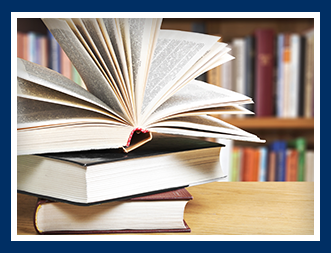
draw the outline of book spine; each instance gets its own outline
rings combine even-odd
[[[60,61],[60,47],[58,43],[50,31],[48,31],[49,45],[49,68],[53,69],[54,71],[61,72]]]
[[[260,147],[259,150],[259,175],[258,177],[260,182],[268,181],[267,180],[267,172],[268,166],[267,161],[268,163],[267,154],[268,156],[268,151],[266,147]]]
[[[300,38],[298,34],[292,34],[290,37],[290,48],[291,52],[290,65],[290,79],[289,90],[290,88],[289,96],[290,94],[289,105],[290,117],[294,118],[299,116],[299,84],[300,78],[299,80],[300,70]]]
[[[255,49],[254,45],[255,45],[253,36],[249,36],[245,37],[245,52],[244,50],[245,56],[244,54],[245,60],[244,58],[245,62],[244,72],[245,70],[244,77],[244,89],[245,93],[244,94],[253,99],[253,102],[255,100],[254,95],[255,97],[254,91],[255,93],[255,82],[254,77],[255,67],[254,63],[255,59]],[[249,110],[254,111],[254,104],[248,104],[244,106]]]
[[[279,117],[283,117],[284,109],[283,100],[284,102],[284,54],[283,50],[284,46],[284,34],[279,34],[277,37],[277,82],[276,86],[277,84],[276,109],[276,116]]]
[[[267,29],[262,29],[255,32],[256,47],[255,71],[256,76],[255,103],[256,105],[255,110],[256,116],[261,117],[272,116],[274,112],[273,91],[273,81],[274,59],[274,34],[273,30]]]

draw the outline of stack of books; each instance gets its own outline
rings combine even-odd
[[[218,42],[218,37],[196,33],[165,30],[160,30],[161,19],[42,19],[82,77],[87,90],[55,71],[19,58],[17,62],[18,170],[17,188],[19,192],[34,195],[40,198],[37,204],[34,221],[37,232],[43,234],[74,233],[97,233],[191,231],[183,219],[185,204],[193,198],[185,188],[189,186],[217,181],[225,176],[220,166],[220,152],[222,144],[207,141],[203,138],[217,138],[259,142],[265,142],[256,136],[211,116],[215,114],[242,114],[251,113],[242,105],[253,102],[250,97],[193,79],[206,71],[232,59],[226,44]]]

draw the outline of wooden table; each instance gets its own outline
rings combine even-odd
[[[188,235],[314,235],[314,183],[308,182],[216,182],[203,185],[186,188],[193,195],[194,199],[187,204],[184,217],[193,232],[183,234]],[[17,194],[17,216],[17,235],[31,235],[36,234],[33,225],[33,214],[37,198],[21,194]]]

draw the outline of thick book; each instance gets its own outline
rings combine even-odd
[[[116,148],[122,147],[128,152],[142,145],[152,139],[152,133],[159,133],[260,142],[257,136],[225,123],[208,115],[219,114],[252,114],[241,105],[253,102],[250,97],[193,79],[203,73],[233,59],[226,44],[218,42],[219,37],[199,33],[165,30],[160,30],[161,19],[52,19],[42,19],[82,78],[87,90],[81,87],[69,79],[51,70],[18,58],[17,63],[17,90],[18,142],[17,149],[18,155],[95,149]],[[142,134],[137,141],[134,137],[136,132]]]
[[[39,234],[94,234],[117,233],[162,233],[189,232],[191,231],[184,219],[184,213],[187,202],[193,199],[192,195],[184,188],[180,189],[141,197],[134,198],[124,201],[115,201],[92,206],[80,206],[74,205],[42,199],[38,199],[35,211],[34,220],[34,227]]]
[[[256,116],[260,117],[273,116],[274,114],[274,51],[275,53],[274,44],[274,31],[271,29],[260,29],[255,31],[255,48],[256,52],[255,63],[255,109]]]
[[[58,153],[52,153],[41,155],[25,155],[17,157],[17,188],[19,192],[35,195],[44,198],[84,205],[95,204],[106,201],[122,199],[144,194],[206,183],[219,180],[225,176],[220,165],[220,150],[225,145],[197,139],[162,135],[155,135],[152,141],[127,154],[120,149],[113,149]]]

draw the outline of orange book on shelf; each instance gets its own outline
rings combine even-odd
[[[286,181],[297,181],[297,177],[298,159],[298,154],[297,150],[291,150],[293,149],[289,150],[288,150],[287,154],[286,167]]]
[[[244,148],[243,153],[244,158],[243,163],[243,176],[242,181],[257,181],[258,179],[258,173],[259,159],[259,155],[258,150],[256,150],[252,148]]]
[[[276,171],[276,153],[274,151],[270,151],[269,156],[268,171],[267,175],[268,181],[275,181]]]

